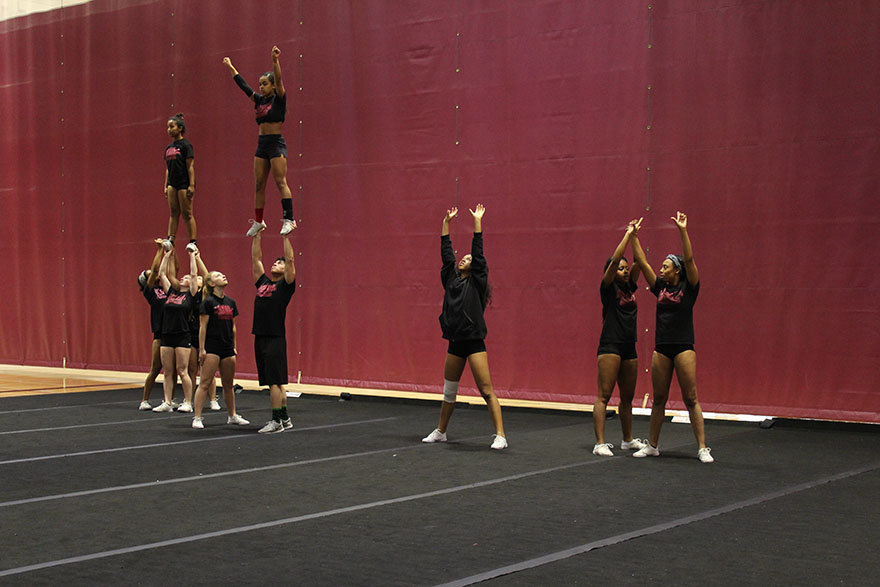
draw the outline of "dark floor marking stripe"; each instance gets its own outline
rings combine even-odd
[[[20,574],[60,566],[160,548],[281,526],[384,506],[455,493],[554,472],[605,462],[608,460],[590,459],[592,460],[552,467],[454,487],[367,503],[244,526],[128,547],[29,565],[0,571],[0,577]]]
[[[856,469],[792,486],[752,498],[682,518],[596,541],[474,575],[454,581],[442,584],[436,587],[464,587],[506,575],[531,569],[555,562],[601,548],[618,544],[629,540],[663,532],[671,529],[763,503],[775,499],[868,472],[880,469],[880,462]]]
[[[42,456],[0,461],[0,465],[5,465],[55,459],[108,453],[133,450],[137,450],[203,442],[248,438],[261,438],[265,435],[260,435],[255,431],[243,434],[234,434],[222,437],[200,438],[189,440],[158,443],[95,450]],[[285,433],[300,432],[355,425],[375,423],[398,419],[395,417],[382,418],[298,428],[285,431]]]

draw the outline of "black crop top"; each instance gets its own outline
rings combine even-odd
[[[256,121],[258,124],[269,123],[284,122],[286,113],[286,93],[282,96],[274,94],[270,97],[265,97],[260,94],[255,93],[253,97],[255,104]]]

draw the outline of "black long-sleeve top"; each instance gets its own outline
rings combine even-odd
[[[457,262],[449,235],[441,236],[441,257],[442,261],[441,278],[445,291],[442,313],[439,318],[444,338],[450,340],[464,340],[485,339],[487,332],[483,314],[488,299],[488,267],[483,252],[483,240],[481,232],[474,232],[472,242],[470,275],[463,279],[457,268]]]

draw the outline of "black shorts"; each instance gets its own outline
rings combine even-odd
[[[192,348],[199,349],[199,330],[194,331],[190,330],[190,344]]]
[[[235,351],[233,347],[220,344],[215,344],[210,341],[206,341],[205,346],[205,350],[207,354],[213,354],[218,356],[222,362],[222,360],[231,356],[235,356]]]
[[[255,335],[254,340],[255,357],[258,373],[259,385],[284,385],[288,383],[287,363],[286,340],[285,336],[271,336]]]
[[[156,340],[161,340],[162,336],[161,337],[161,332],[153,332],[153,339]]]
[[[450,340],[447,353],[462,358],[466,358],[473,354],[481,352],[486,352],[486,347],[484,339],[471,339],[467,340]]]
[[[625,360],[637,359],[636,343],[606,343],[600,345],[598,348],[597,355],[608,354],[612,354],[619,355],[622,361]]]
[[[185,190],[189,188],[189,178],[177,180],[173,180],[169,179],[169,182],[166,187],[171,187],[177,190]]]
[[[278,134],[272,135],[260,135],[258,138],[258,146],[254,157],[270,160],[274,158],[281,157],[287,158],[287,152],[286,143],[282,135]]]
[[[191,348],[190,339],[190,335],[189,331],[184,333],[164,334],[161,336],[160,347],[186,348]]]
[[[657,344],[655,347],[655,352],[659,353],[673,360],[679,354],[686,351],[694,350],[694,344]]]

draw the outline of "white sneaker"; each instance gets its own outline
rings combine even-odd
[[[177,409],[181,404],[172,399],[171,406],[173,409]]]
[[[173,242],[169,239],[164,239],[162,242],[162,246],[164,250],[164,251],[168,252],[172,250],[173,246]]]
[[[422,442],[425,443],[446,442],[447,438],[446,433],[439,432],[439,429],[436,429],[429,434],[429,435],[422,439]]]
[[[186,247],[187,252],[189,252],[194,253],[198,251],[198,249],[195,243],[189,242]]]
[[[256,220],[250,219],[249,221],[251,225],[247,232],[247,237],[255,237],[258,233],[266,228],[266,225],[264,221],[258,222]]]
[[[170,412],[174,410],[171,405],[164,401],[162,403],[152,409],[153,412]]]
[[[698,456],[699,460],[703,463],[710,463],[714,462],[714,458],[710,454],[712,448],[705,447],[698,450]]]
[[[204,429],[203,419],[198,417],[194,417],[192,421],[192,428],[197,429]]]
[[[286,235],[296,228],[296,221],[289,219],[282,219],[282,227],[280,233],[282,235]]]
[[[633,454],[634,457],[639,458],[651,456],[659,456],[660,453],[657,447],[654,447],[648,444],[644,447]]]
[[[613,445],[610,443],[604,443],[602,444],[595,444],[593,450],[593,454],[599,456],[614,456],[611,449]]]
[[[505,437],[500,435],[496,434],[492,443],[490,447],[492,449],[499,450],[509,447]]]
[[[630,441],[622,441],[620,448],[624,450],[640,450],[649,444],[648,443],[638,438],[634,438]]]
[[[283,425],[280,421],[270,420],[265,426],[261,428],[258,432],[262,434],[271,434],[285,431]]]
[[[145,400],[140,403],[138,410],[143,411],[148,411],[153,409],[151,405],[148,401]]]
[[[214,411],[218,411],[222,408],[221,407],[217,400],[211,400],[209,404],[209,406],[210,410]]]
[[[241,425],[242,426],[250,424],[250,422],[239,415],[235,414],[227,418],[227,424]]]
[[[282,420],[282,424],[284,428],[285,429],[289,429],[293,428],[293,426],[291,418],[286,418],[288,419]]]
[[[182,402],[177,408],[178,413],[179,412],[183,412],[190,413],[194,410],[193,409],[191,404],[187,402]]]

